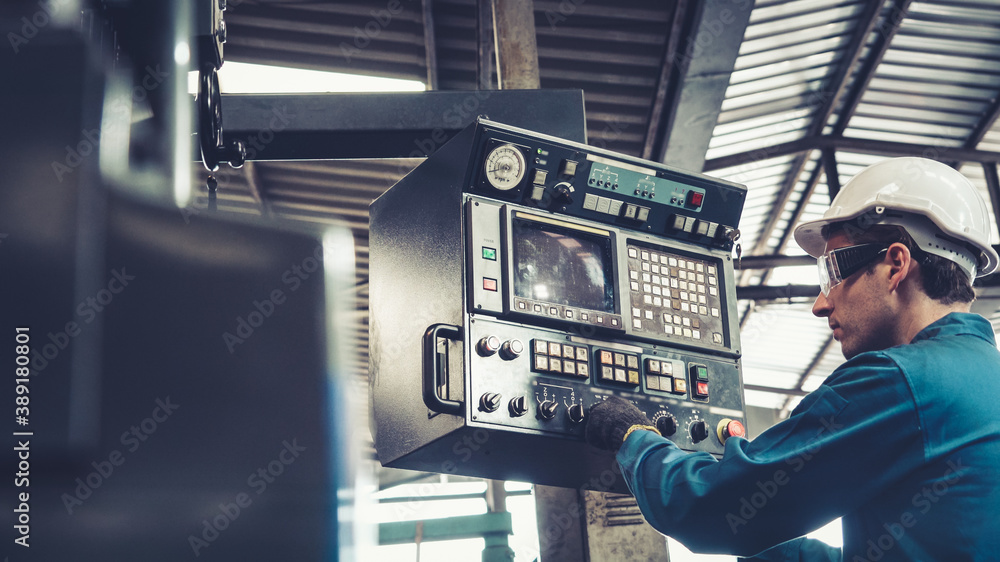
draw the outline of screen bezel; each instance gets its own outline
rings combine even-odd
[[[506,308],[508,312],[553,320],[606,327],[618,331],[623,331],[621,314],[622,306],[622,295],[619,276],[619,260],[616,234],[614,230],[567,220],[531,213],[509,207],[504,220],[506,251],[506,282],[505,292]],[[612,302],[611,311],[597,310],[576,306],[569,306],[542,300],[533,300],[515,294],[517,260],[516,255],[517,241],[514,234],[515,221],[523,221],[538,224],[540,229],[546,229],[564,233],[570,236],[598,242],[603,250],[604,272]],[[518,309],[517,303],[520,299],[544,305],[542,311]],[[544,308],[557,307],[562,311],[555,316]],[[565,313],[566,309],[571,309],[574,313],[572,318],[566,318]],[[585,318],[581,313],[588,313]],[[599,316],[601,321],[597,322]]]

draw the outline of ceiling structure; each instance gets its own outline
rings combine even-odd
[[[749,190],[741,224],[741,269],[738,273],[747,404],[789,412],[803,394],[816,388],[843,359],[825,321],[809,312],[816,291],[815,268],[791,238],[791,229],[802,220],[818,218],[841,185],[863,167],[889,155],[922,155],[953,165],[975,182],[999,217],[1000,107],[1000,0],[950,0],[927,2],[904,0],[534,0],[541,88],[582,89],[590,144],[746,184]],[[477,35],[482,0],[366,0],[334,1],[229,0],[225,60],[422,80],[435,90],[469,90],[496,86],[490,39]],[[368,204],[422,160],[251,161],[240,170],[219,170],[218,210],[350,226],[356,238],[358,317],[353,368],[361,379],[367,378],[367,278]],[[1000,327],[998,294],[987,279],[976,308]],[[196,172],[202,196],[195,206],[204,205],[205,171]]]

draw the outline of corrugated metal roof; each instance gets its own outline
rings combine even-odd
[[[789,232],[799,221],[820,216],[830,202],[827,172],[834,165],[839,186],[863,167],[888,155],[918,153],[956,165],[990,197],[986,171],[969,150],[1000,154],[1000,2],[981,0],[914,2],[907,0],[758,0],[754,6],[716,119],[684,120],[685,131],[697,138],[696,126],[707,127],[706,171],[748,185],[749,191],[741,227],[743,255],[801,254]],[[709,8],[692,0],[651,3],[639,0],[535,1],[535,23],[542,88],[581,88],[585,93],[587,125],[591,143],[640,157],[651,144],[655,131],[672,123],[670,92],[698,92],[700,76],[684,84],[682,68],[671,68],[670,48],[694,43],[690,20],[675,20],[676,14]],[[426,14],[419,3],[400,2],[401,11],[386,18],[387,3],[365,0],[338,2],[243,1],[226,12],[229,31],[226,59],[426,80],[432,67],[440,89],[475,89],[477,80],[476,0],[435,0]],[[298,220],[346,224],[355,232],[359,259],[358,376],[367,376],[367,204],[420,161],[368,161],[256,162],[239,171],[220,171],[219,207],[232,212],[269,213]],[[790,410],[802,390],[812,390],[842,361],[839,344],[831,340],[825,320],[811,317],[809,299],[738,303],[743,327],[748,404]],[[741,285],[807,283],[810,267],[739,272]],[[997,299],[980,303],[998,327]],[[714,56],[704,49],[697,56]]]

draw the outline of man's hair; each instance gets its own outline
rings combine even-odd
[[[863,229],[845,228],[842,222],[830,225],[827,236],[840,231],[845,232],[854,244],[877,242],[892,243],[898,242],[905,245],[920,266],[920,282],[922,290],[931,298],[937,300],[946,305],[957,302],[970,303],[976,298],[971,279],[963,269],[955,262],[940,256],[934,255],[921,250],[908,233],[902,227],[894,225],[875,225]],[[869,274],[873,272],[878,262],[874,261],[869,263],[866,270]]]

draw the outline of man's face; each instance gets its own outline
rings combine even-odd
[[[886,283],[880,283],[879,269],[873,274],[867,274],[867,268],[863,268],[830,289],[829,295],[819,294],[812,310],[814,315],[827,318],[835,339],[841,342],[843,355],[848,359],[864,352],[884,349],[894,345],[895,322],[894,317],[886,299]],[[845,233],[838,232],[827,240],[826,252],[854,244]]]

